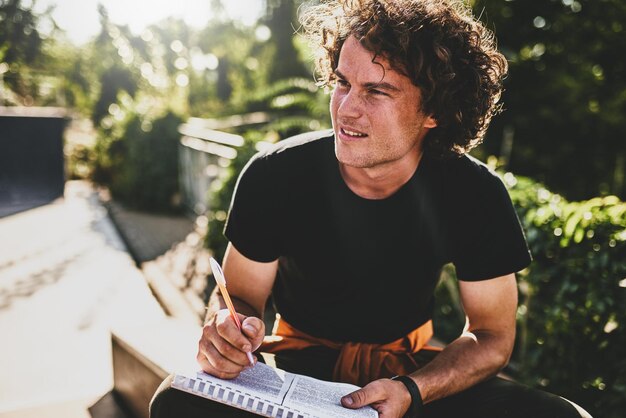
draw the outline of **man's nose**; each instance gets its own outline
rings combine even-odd
[[[353,88],[351,90],[342,96],[339,103],[338,110],[338,116],[349,118],[357,118],[362,115],[362,99]]]

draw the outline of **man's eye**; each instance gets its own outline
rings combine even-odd
[[[341,87],[348,87],[349,85],[350,84],[346,81],[341,79],[337,79],[336,82],[337,85]]]
[[[368,92],[372,95],[388,96],[387,95],[387,94],[380,90],[374,89],[370,89]]]

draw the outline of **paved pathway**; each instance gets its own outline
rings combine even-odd
[[[0,418],[21,417],[20,410],[46,405],[71,404],[84,399],[97,399],[112,388],[111,352],[109,330],[118,323],[141,322],[161,317],[163,313],[151,294],[140,272],[135,266],[107,214],[88,184],[81,182],[67,182],[65,198],[44,206],[0,219]]]
[[[124,241],[128,244],[130,252],[138,263],[154,260],[172,248],[174,244],[184,241],[189,233],[194,230],[194,221],[184,216],[171,216],[160,214],[153,214],[127,209],[115,201],[109,201],[108,206],[108,211],[117,226],[121,229]]]

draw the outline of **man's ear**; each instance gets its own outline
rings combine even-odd
[[[425,118],[423,126],[426,128],[433,128],[437,127],[437,122],[435,118],[431,115],[430,115]]]

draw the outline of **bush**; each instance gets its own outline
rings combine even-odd
[[[136,113],[130,114],[123,125],[100,133],[101,137],[96,145],[97,162],[94,172],[94,181],[109,187],[114,198],[133,208],[155,212],[169,212],[177,210],[179,206],[178,165],[178,144],[180,136],[178,128],[183,119],[170,112],[152,121],[145,120]]]
[[[534,262],[518,275],[520,294],[517,341],[510,371],[517,379],[532,386],[540,387],[576,401],[589,410],[592,415],[613,418],[621,417],[626,406],[626,358],[623,354],[626,340],[626,204],[611,196],[579,202],[569,202],[527,178],[515,177],[508,172],[504,178],[525,231]],[[453,269],[447,268],[437,291],[439,302],[435,316],[436,334],[447,341],[458,336],[464,321],[459,309]]]
[[[521,366],[520,377],[529,384],[539,385],[575,400],[588,407],[593,415],[611,418],[621,417],[626,406],[626,358],[623,354],[626,340],[626,204],[611,196],[579,202],[568,202],[528,179],[515,179],[511,176],[509,180],[510,192],[526,231],[529,245],[534,257],[531,267],[520,278],[519,340],[517,358]]]
[[[95,163],[95,156],[93,148],[88,145],[80,143],[67,143],[64,149],[66,161],[66,175],[69,180],[86,179],[92,177],[93,167]]]

